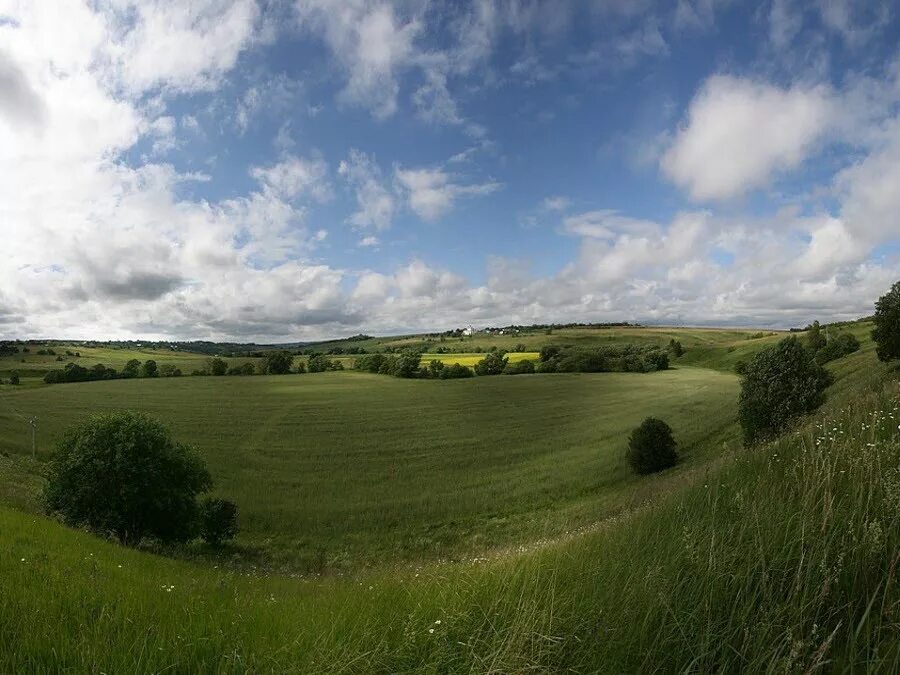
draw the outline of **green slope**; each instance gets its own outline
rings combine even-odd
[[[427,566],[415,573],[377,573],[350,580],[299,580],[239,573],[176,562],[121,548],[33,516],[0,509],[0,671],[189,672],[525,672],[895,672],[900,659],[900,431],[900,392],[893,381],[884,391],[856,390],[852,401],[770,445],[726,457],[688,487],[589,531],[534,545],[534,549],[472,564]]]

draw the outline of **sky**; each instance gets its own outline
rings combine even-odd
[[[633,321],[651,324],[785,327],[865,316],[900,273],[900,3],[841,0],[743,2],[720,0],[474,1],[380,0],[0,0],[0,338],[197,339],[279,342],[517,323]]]

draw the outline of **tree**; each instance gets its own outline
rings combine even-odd
[[[122,371],[122,377],[127,378],[134,378],[139,376],[141,367],[141,362],[136,359],[130,359],[126,364]]]
[[[207,361],[208,370],[212,376],[222,376],[226,375],[228,368],[228,364],[224,359],[217,357],[213,357]]]
[[[296,373],[299,374],[304,374],[307,372],[306,369],[306,365],[301,361],[297,363],[296,369]]]
[[[824,400],[824,391],[832,380],[830,374],[814,361],[813,354],[802,346],[796,337],[788,337],[775,346],[760,352],[747,364],[741,383],[741,390],[739,402],[739,416],[746,446],[774,437],[798,418],[818,408]]]
[[[826,345],[816,352],[815,359],[820,365],[853,353],[859,350],[860,346],[859,340],[852,333],[843,333],[828,341]]]
[[[234,503],[227,500],[216,498],[205,498],[200,505],[200,536],[210,546],[218,547],[222,542],[232,540],[238,531],[237,521],[238,509]]]
[[[122,544],[135,545],[147,536],[164,542],[189,540],[197,533],[199,512],[196,497],[211,487],[211,478],[203,462],[191,448],[173,440],[168,429],[157,421],[141,413],[121,412],[94,415],[68,431],[60,442],[50,465],[44,498],[48,512],[56,514],[68,525],[88,527],[94,531],[113,534]]]
[[[18,371],[12,371],[10,375],[10,378],[9,383],[12,385],[19,385],[20,383],[20,377]]]
[[[668,424],[656,418],[648,417],[630,435],[627,456],[630,465],[637,474],[644,475],[660,471],[673,466],[678,462],[677,445],[672,431]]]
[[[552,359],[560,354],[561,348],[557,346],[549,345],[541,348],[539,354],[539,360],[542,362],[546,362]]]
[[[286,374],[290,373],[293,361],[293,357],[288,351],[277,351],[273,352],[268,352],[264,358],[265,369],[267,374]]]
[[[684,354],[684,350],[682,344],[678,341],[674,339],[670,339],[669,347],[669,351],[673,354],[675,358],[680,358]]]
[[[825,335],[821,331],[819,322],[816,320],[811,324],[807,330],[806,338],[809,349],[814,353],[825,346],[827,342]]]
[[[480,376],[491,375],[497,375],[502,374],[508,363],[508,359],[503,351],[489,352],[485,357],[475,365],[474,369],[476,374]]]
[[[896,282],[888,293],[880,297],[876,304],[876,309],[874,319],[875,326],[872,332],[872,337],[876,344],[876,353],[880,361],[886,362],[900,357],[900,282]]]
[[[535,371],[535,367],[533,361],[529,360],[523,360],[523,361],[508,364],[505,370],[506,374],[514,375],[523,374],[533,374]]]
[[[429,377],[434,378],[440,378],[442,372],[446,366],[442,361],[438,360],[431,360],[428,366],[428,371]]]
[[[159,367],[159,375],[162,377],[178,377],[182,375],[182,371],[173,364],[164,364]]]
[[[142,367],[142,373],[143,377],[148,377],[150,378],[158,376],[158,369],[157,364],[154,360],[150,359],[150,360],[145,361]]]

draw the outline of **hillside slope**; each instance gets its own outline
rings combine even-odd
[[[419,672],[520,671],[673,672],[895,672],[900,657],[900,392],[893,374],[863,352],[833,366],[844,371],[827,410],[770,445],[726,456],[690,486],[584,532],[470,564],[428,566],[415,573],[381,572],[350,581],[267,577],[181,563],[121,548],[35,516],[0,509],[0,628],[0,671],[85,670],[115,672],[196,671]]]

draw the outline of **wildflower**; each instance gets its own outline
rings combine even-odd
[[[430,628],[429,631],[429,633],[433,634],[435,630],[434,628]]]
[[[434,622],[436,625],[440,625],[441,624],[441,620],[439,619]]]

